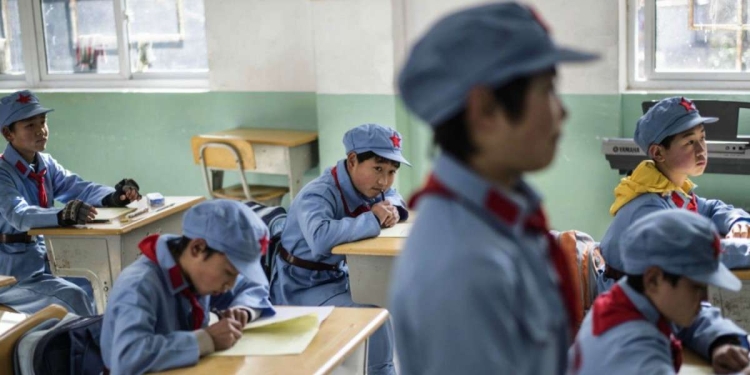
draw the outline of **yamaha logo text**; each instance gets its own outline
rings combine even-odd
[[[640,148],[636,147],[618,146],[614,146],[613,148],[613,152],[616,153],[634,153],[638,154],[641,153]]]

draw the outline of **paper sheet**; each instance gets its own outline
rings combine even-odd
[[[403,238],[407,237],[410,231],[411,231],[412,223],[399,223],[394,226],[390,228],[381,229],[380,235],[377,237],[396,237]]]
[[[715,373],[710,366],[700,366],[687,364],[683,364],[680,369],[679,375],[711,375]]]
[[[318,319],[318,324],[322,323],[330,314],[333,310],[334,306],[307,307],[305,306],[275,306],[276,314],[273,316],[261,318],[247,324],[243,329],[246,330],[257,328],[270,325],[308,315],[315,314]]]
[[[317,315],[313,313],[282,322],[257,328],[245,330],[241,339],[231,348],[225,351],[215,353],[215,355],[222,356],[276,355],[283,355],[300,354],[306,349],[317,333],[319,324]]]
[[[135,210],[135,208],[125,207],[96,207],[97,214],[94,220],[96,222],[107,222],[125,215]]]
[[[20,323],[27,318],[27,314],[0,311],[0,335],[9,330],[16,325]]]
[[[308,347],[317,333],[320,325],[330,314],[333,309],[332,305],[323,307],[276,307],[277,314],[272,317],[262,318],[245,326],[243,336],[235,346],[225,351],[215,353],[212,355],[223,356],[279,355],[301,354]]]

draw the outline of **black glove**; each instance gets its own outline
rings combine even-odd
[[[140,189],[136,181],[132,179],[125,178],[119,182],[115,186],[115,192],[109,195],[104,197],[102,201],[102,206],[109,207],[124,207],[128,205],[131,201],[126,198],[122,201],[120,198],[125,195],[127,191],[134,189],[138,193]],[[138,194],[138,198],[142,198],[140,194]]]
[[[85,224],[88,220],[88,216],[92,206],[80,200],[73,200],[68,202],[62,210],[58,212],[57,216],[59,226],[69,226],[77,224]]]

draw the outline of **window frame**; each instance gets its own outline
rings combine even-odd
[[[108,74],[50,74],[47,70],[47,58],[43,27],[42,0],[23,1],[19,0],[18,4],[24,67],[24,75],[0,74],[0,89],[17,89],[21,88],[42,89],[99,89],[106,90],[129,89],[197,89],[201,90],[209,88],[209,72],[156,72],[152,73],[135,72],[131,65],[127,29],[127,17],[124,0],[112,0],[115,17],[118,54],[120,73]]]
[[[636,60],[638,51],[636,49],[637,17],[638,0],[626,0],[626,52],[627,90],[641,90],[645,89],[656,90],[743,90],[750,89],[750,71],[746,72],[658,72],[654,71],[655,59],[656,18],[656,0],[644,0],[644,65],[645,81],[636,80]]]

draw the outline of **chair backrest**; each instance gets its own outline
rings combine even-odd
[[[200,157],[200,153],[201,147],[208,143],[204,152],[204,157],[206,164],[209,168],[215,169],[234,170],[238,169],[237,164],[237,155],[241,161],[243,170],[256,170],[256,162],[254,152],[251,143],[244,139],[227,137],[195,136],[191,140],[192,151],[195,164],[201,164]],[[211,146],[211,143],[215,144],[218,143],[227,145],[234,149],[235,153],[226,148]]]
[[[4,333],[0,337],[0,375],[14,375],[13,359],[14,347],[19,338],[25,333],[37,325],[49,319],[55,318],[62,319],[67,313],[66,309],[58,305],[53,304],[28,317],[28,318]]]
[[[574,266],[573,278],[574,284],[579,286],[582,305],[581,307],[585,315],[586,311],[590,308],[597,295],[597,288],[596,277],[597,269],[603,268],[604,262],[599,249],[599,244],[593,240],[593,238],[587,234],[579,231],[571,230],[563,232],[553,232],[569,264]]]

